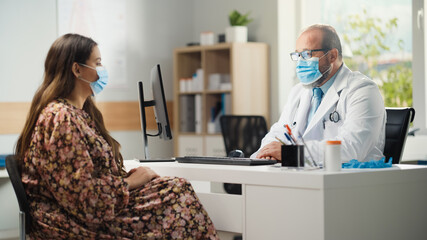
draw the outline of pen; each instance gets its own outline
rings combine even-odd
[[[283,145],[286,145],[283,141],[276,136],[275,138]]]
[[[285,132],[284,134],[285,136],[288,140],[289,142],[290,140],[291,144],[295,145],[296,143],[296,141],[295,143],[291,137],[290,137],[288,133]]]
[[[296,145],[297,143],[297,141],[295,137],[293,136],[292,131],[288,124],[285,124],[284,127],[286,128],[289,135],[293,140]]]
[[[292,133],[291,129],[288,124],[285,124],[285,128],[287,129],[288,133],[292,135]]]

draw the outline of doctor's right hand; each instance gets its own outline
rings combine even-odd
[[[160,176],[151,169],[147,167],[142,167],[142,166],[130,170],[128,173],[128,176],[123,180],[128,183],[129,187],[129,190],[131,190],[139,187],[144,185],[153,179],[158,177]]]
[[[282,144],[281,143],[277,141],[273,141],[262,148],[257,155],[256,158],[263,159],[270,159],[274,160],[281,161],[281,148]]]

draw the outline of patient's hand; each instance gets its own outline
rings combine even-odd
[[[275,141],[268,144],[261,149],[256,157],[256,158],[265,159],[270,159],[274,160],[281,161],[281,145],[283,145],[279,142]]]
[[[140,166],[129,171],[127,177],[123,180],[129,184],[129,190],[131,190],[139,187],[142,186],[153,179],[159,177],[159,175],[149,168]]]

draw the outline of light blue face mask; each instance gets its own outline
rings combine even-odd
[[[81,80],[85,82],[89,83],[92,91],[92,96],[98,95],[105,87],[107,85],[108,81],[108,75],[107,71],[104,66],[99,66],[95,68],[92,67],[85,64],[80,63],[78,64],[95,70],[96,70],[97,74],[99,78],[97,81],[93,82],[91,82],[87,80],[80,77],[78,78]]]
[[[308,85],[313,83],[322,77],[323,75],[319,70],[319,60],[324,56],[330,52],[328,52],[319,58],[317,57],[313,57],[309,60],[299,59],[298,60],[296,68],[296,73],[298,78],[303,85]],[[332,66],[329,66],[331,67],[327,70],[325,72],[329,71]]]

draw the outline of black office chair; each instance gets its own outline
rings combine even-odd
[[[223,115],[220,119],[221,130],[224,141],[226,152],[229,153],[233,150],[239,149],[244,153],[245,157],[249,157],[253,153],[258,150],[260,146],[262,138],[267,134],[267,126],[264,116],[234,115]]]
[[[415,110],[412,108],[386,108],[387,115],[386,128],[386,137],[384,150],[384,154],[386,158],[386,162],[391,156],[393,159],[392,163],[395,164],[401,163],[400,162],[405,144],[410,122],[413,122],[415,115]]]
[[[264,116],[242,115],[224,115],[220,117],[220,123],[222,134],[224,141],[226,152],[229,153],[234,150],[241,150],[245,157],[249,157],[253,153],[258,150],[260,146],[262,138],[267,134],[267,125]],[[225,183],[224,188],[227,193],[234,194],[241,194],[241,184],[233,184]]]
[[[30,233],[31,229],[31,216],[29,210],[29,204],[25,190],[23,184],[21,180],[21,176],[19,168],[16,159],[14,155],[8,155],[6,158],[6,167],[8,174],[16,195],[18,202],[20,211],[19,214],[19,222],[20,240],[26,240],[26,234]]]

